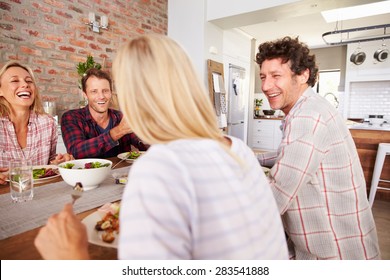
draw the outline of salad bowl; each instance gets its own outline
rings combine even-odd
[[[79,181],[83,186],[83,190],[86,191],[94,189],[98,187],[107,177],[110,173],[112,163],[110,160],[94,158],[87,158],[83,159],[73,160],[62,163],[58,165],[58,169],[63,180],[68,184],[73,186]]]

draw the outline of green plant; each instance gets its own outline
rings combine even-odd
[[[263,99],[255,99],[255,106],[261,107],[263,103]]]
[[[86,62],[79,62],[77,65],[77,71],[80,77],[82,77],[85,73],[88,70],[92,68],[101,69],[101,64],[95,62],[93,57],[90,55],[88,55],[87,58]]]

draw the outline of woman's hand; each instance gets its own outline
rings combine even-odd
[[[80,259],[89,259],[88,248],[88,244],[86,227],[81,222],[75,215],[71,204],[66,204],[61,212],[50,217],[46,225],[39,232],[34,242],[37,249],[44,259],[69,259],[73,260]]]
[[[8,176],[9,175],[5,173],[1,173],[4,172],[8,171],[8,168],[0,168],[0,184],[6,184],[6,180]]]
[[[57,154],[57,155],[54,160],[53,160],[49,163],[57,165],[60,163],[71,160],[74,160],[74,157],[71,155],[67,153],[63,154]]]

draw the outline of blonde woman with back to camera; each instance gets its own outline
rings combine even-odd
[[[132,167],[121,202],[120,221],[121,226],[118,253],[119,259],[288,259],[287,247],[280,217],[271,191],[265,176],[252,151],[239,139],[222,134],[217,125],[215,114],[208,95],[198,79],[191,62],[181,47],[168,37],[160,35],[144,35],[131,40],[120,49],[113,65],[114,78],[122,110],[129,125],[142,140],[153,145]],[[88,258],[86,231],[73,213],[70,205],[66,205],[63,211],[49,219],[48,225],[41,230],[35,242],[38,249],[44,258]],[[71,240],[66,240],[67,231],[73,231]]]

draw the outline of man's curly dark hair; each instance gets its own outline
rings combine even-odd
[[[259,45],[258,49],[259,51],[256,55],[256,62],[259,64],[260,68],[263,61],[277,58],[281,58],[283,63],[291,62],[291,66],[290,68],[292,72],[298,75],[302,74],[303,70],[309,69],[310,75],[308,79],[307,84],[313,87],[317,81],[318,73],[318,68],[315,61],[315,55],[310,55],[310,51],[307,45],[299,41],[298,37],[294,38],[287,36],[283,38],[278,40],[266,42]]]

